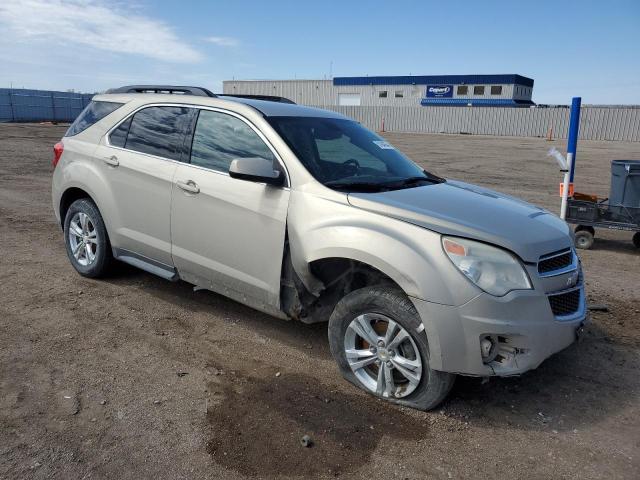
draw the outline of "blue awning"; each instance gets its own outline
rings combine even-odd
[[[392,76],[343,77],[334,77],[333,82],[334,86],[353,86],[376,85],[427,85],[450,84],[456,85],[463,84],[512,84],[533,87],[534,83],[533,79],[516,74],[475,74],[471,75],[438,75]]]
[[[423,98],[421,101],[421,105],[426,106],[483,106],[489,107],[493,106],[506,107],[526,107],[534,105],[536,104],[529,100],[499,99],[489,99],[481,98],[477,99],[469,98]]]

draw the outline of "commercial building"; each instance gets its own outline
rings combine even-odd
[[[223,82],[224,94],[281,96],[300,104],[316,106],[487,106],[514,107],[528,107],[534,105],[532,101],[533,79],[515,74],[501,74],[497,75],[465,75],[336,77],[330,80],[232,80]]]

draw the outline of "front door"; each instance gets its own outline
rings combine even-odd
[[[277,162],[274,152],[265,142],[257,130],[241,117],[220,111],[200,110],[194,133],[189,162],[179,165],[174,177],[171,217],[172,254],[174,263],[183,279],[253,305],[261,304],[277,308],[279,304],[280,279],[285,236],[289,189],[231,178],[227,173],[232,159],[243,157],[262,157]]]

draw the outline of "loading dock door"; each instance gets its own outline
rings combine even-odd
[[[343,106],[361,106],[361,95],[358,93],[338,93],[338,105]]]

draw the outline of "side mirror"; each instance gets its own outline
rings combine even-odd
[[[229,168],[229,175],[234,178],[277,186],[282,186],[285,182],[285,177],[282,171],[274,169],[273,161],[258,157],[251,157],[247,158],[237,158],[232,161]]]

